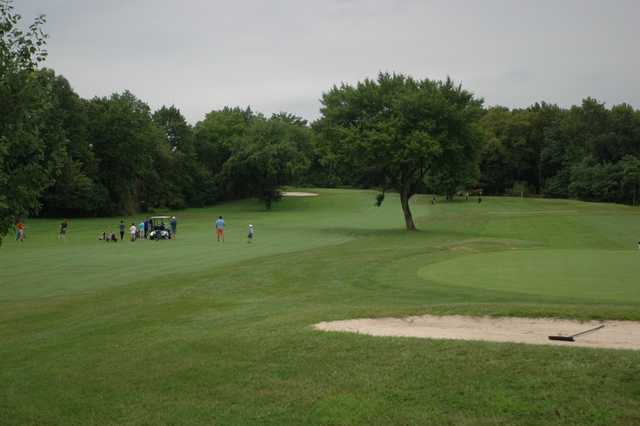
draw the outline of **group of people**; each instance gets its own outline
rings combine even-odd
[[[437,201],[436,195],[433,195],[431,200],[431,204],[434,205],[438,202]],[[469,192],[464,193],[465,199],[467,202],[470,198],[470,196]],[[480,194],[477,199],[478,204],[479,203],[482,203],[482,197]],[[449,198],[452,199],[454,198]],[[447,199],[449,199],[448,197]]]
[[[224,238],[225,222],[222,216],[218,216],[220,217],[215,221],[216,236],[218,242],[224,242]],[[251,243],[254,237],[254,233],[255,233],[253,225],[250,223],[248,227],[247,242]]]
[[[155,229],[152,220],[148,218],[136,225],[133,221],[130,225],[128,229],[130,237],[130,241],[135,242],[133,241],[144,239],[149,239],[153,230],[158,232],[167,230],[163,220]],[[177,220],[175,216],[172,216],[169,221],[170,231],[169,235],[171,239],[175,239],[177,232]],[[123,219],[119,224],[120,240],[124,240],[126,226]],[[116,241],[115,239],[110,241]]]
[[[133,221],[128,228],[123,219],[121,220],[118,226],[119,234],[119,241],[123,241],[126,233],[128,232],[131,242],[144,239],[149,239],[152,235],[152,231],[163,231],[167,230],[163,220],[155,229],[151,218],[146,218],[137,225]],[[118,240],[117,235],[113,232],[104,231],[98,239],[107,242],[117,242]],[[175,216],[172,216],[169,221],[170,231],[170,238],[175,239],[177,231],[177,220]]]
[[[132,242],[143,239],[150,239],[152,230],[159,231],[166,230],[163,221],[153,229],[153,225],[151,219],[145,219],[137,225],[132,222],[128,228],[129,235]],[[225,221],[223,217],[219,216],[215,223],[217,242],[224,242],[225,234]],[[175,240],[177,231],[177,220],[175,216],[172,216],[169,221],[170,231],[170,238]],[[112,232],[104,231],[99,239],[108,242],[118,242],[117,236]],[[124,220],[121,220],[119,225],[120,241],[124,240],[124,237],[127,226],[125,224]],[[255,230],[252,224],[248,225],[247,242],[251,243],[254,237]]]
[[[118,240],[116,234],[113,232],[111,232],[107,233],[106,231],[102,233],[101,237],[99,237],[99,240],[102,240],[106,242],[117,242]]]
[[[152,231],[161,231],[166,230],[163,220],[154,230],[151,218],[147,218],[137,225],[132,222],[128,228],[130,239],[133,242],[137,240],[150,238]],[[98,238],[99,240],[107,242],[114,242],[123,241],[128,227],[122,219],[118,225],[119,235],[119,241],[116,234],[112,231],[107,232],[106,229]],[[224,238],[225,222],[222,216],[219,216],[215,223],[216,234],[218,242],[224,242]],[[16,241],[24,242],[25,234],[25,226],[22,221],[18,221],[15,226],[16,230]],[[175,240],[177,232],[177,220],[175,216],[172,216],[169,221],[170,231],[170,238]],[[58,238],[63,239],[65,238],[69,228],[69,223],[66,218],[60,224]],[[247,237],[247,242],[252,243],[255,231],[253,225],[249,223]]]

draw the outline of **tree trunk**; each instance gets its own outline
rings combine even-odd
[[[544,186],[542,174],[542,150],[539,155],[538,164],[538,174],[537,191],[537,195],[540,195]]]
[[[407,189],[403,189],[400,193],[401,204],[405,219],[406,226],[407,230],[414,231],[416,230],[409,204],[409,200],[411,195]]]

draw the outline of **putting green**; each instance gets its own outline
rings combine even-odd
[[[640,253],[633,251],[601,250],[513,250],[508,251],[469,255],[433,264],[419,269],[418,274],[423,278],[450,285],[560,297],[567,296],[600,300],[608,302],[640,302]]]

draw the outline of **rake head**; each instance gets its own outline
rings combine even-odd
[[[571,342],[575,342],[575,340],[573,336],[548,336],[549,340],[554,340]]]

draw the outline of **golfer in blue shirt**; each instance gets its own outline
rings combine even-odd
[[[222,216],[219,216],[215,223],[217,239],[219,243],[222,239],[222,242],[224,242],[224,232],[225,222]]]

